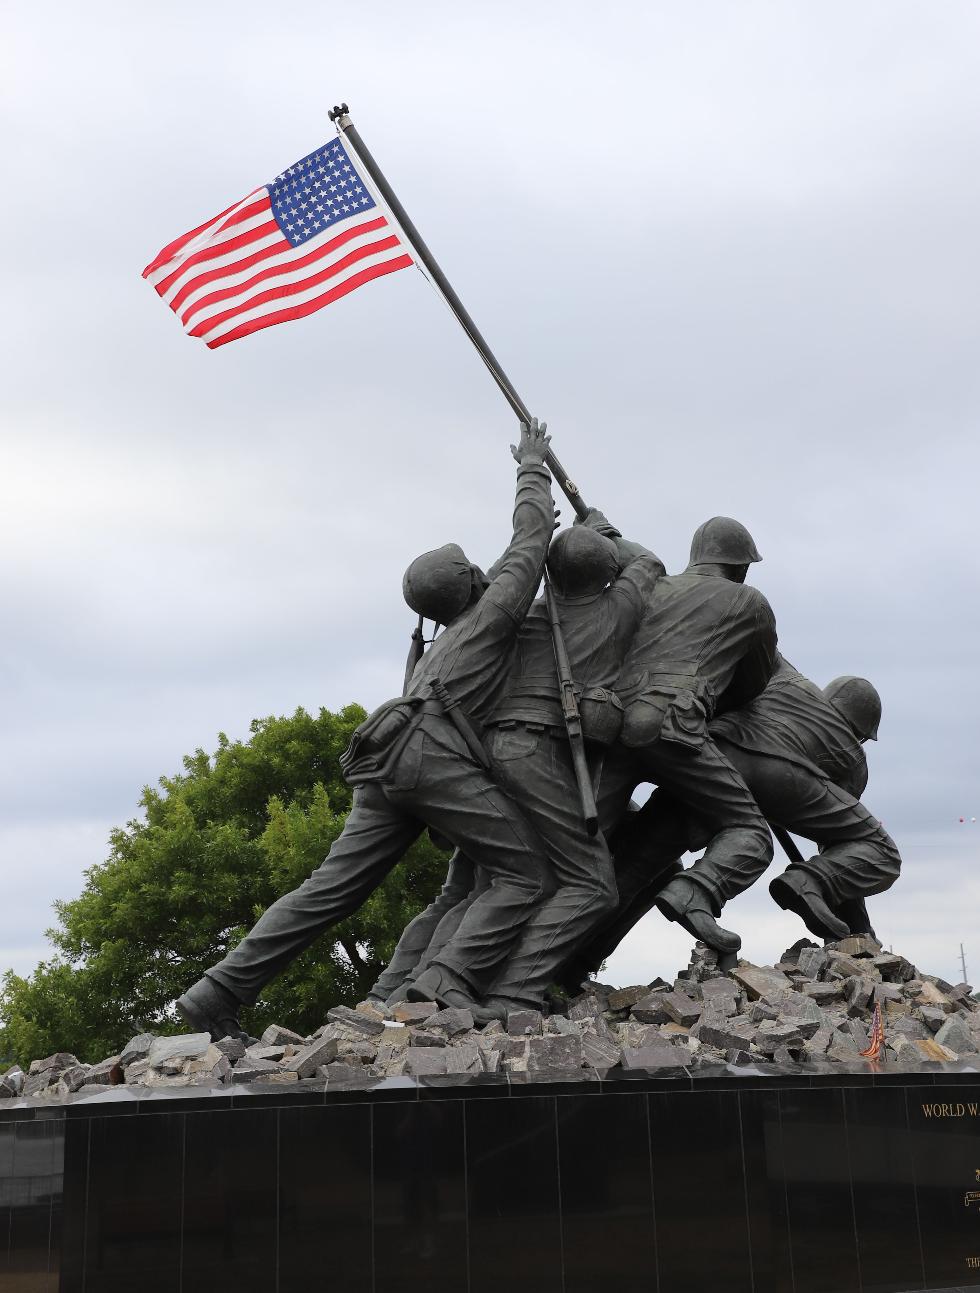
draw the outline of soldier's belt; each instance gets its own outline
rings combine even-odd
[[[670,694],[674,692],[689,691],[709,708],[713,709],[714,693],[710,682],[699,674],[695,666],[666,660],[656,671],[648,670],[623,681],[616,689],[624,704],[628,705],[634,700],[650,694]]]
[[[447,718],[446,710],[441,702],[433,698],[423,701],[415,712],[419,716],[435,716]],[[468,715],[467,720],[475,735],[482,736],[483,726]]]
[[[567,740],[567,734],[560,718],[551,721],[514,717],[491,721],[487,727],[496,730],[513,730],[517,728],[521,728],[534,734],[545,734],[555,739]]]

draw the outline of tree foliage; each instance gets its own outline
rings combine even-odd
[[[81,896],[54,904],[59,925],[47,933],[57,952],[27,979],[7,972],[0,995],[0,1054],[23,1061],[65,1049],[90,1062],[115,1052],[137,1031],[181,1032],[173,1001],[245,934],[267,905],[311,874],[343,828],[352,794],[340,775],[338,759],[365,712],[353,704],[336,714],[323,710],[315,718],[300,708],[293,716],[254,720],[248,741],[231,741],[222,734],[213,756],[200,749],[183,760],[184,771],[142,791],[143,816],[111,832],[108,860],[89,869]],[[387,961],[405,924],[432,897],[445,871],[445,856],[424,835],[358,911],[315,943],[242,1014],[243,1024],[255,1034],[274,1020],[305,1032],[319,1026],[330,1006],[360,1000]]]

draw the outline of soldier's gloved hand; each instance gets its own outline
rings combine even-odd
[[[519,444],[510,446],[513,457],[520,464],[543,463],[551,438],[547,433],[547,424],[543,422],[539,423],[537,418],[532,418],[529,426],[521,424],[521,436]]]
[[[584,518],[575,517],[574,525],[585,525],[612,539],[623,537],[621,533],[608,519],[602,511],[596,508],[590,508]]]

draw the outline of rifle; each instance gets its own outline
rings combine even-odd
[[[804,862],[803,856],[790,835],[783,827],[768,821],[767,823],[774,837],[791,863],[800,864]]]
[[[598,818],[592,782],[587,761],[581,721],[573,678],[550,580],[545,572],[544,578],[545,598],[552,636],[560,693],[561,707],[579,794],[585,828],[589,837],[594,837],[598,831]]]
[[[422,657],[425,647],[423,627],[423,617],[420,613],[416,628],[412,631],[410,647],[407,658],[403,689],[403,695],[407,694],[409,685],[415,669]]]

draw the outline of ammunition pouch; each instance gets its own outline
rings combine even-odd
[[[385,703],[372,713],[355,731],[347,748],[339,758],[341,770],[346,778],[377,775],[403,740],[409,735],[412,721],[423,702],[418,697],[401,697]]]
[[[624,710],[621,701],[612,691],[601,687],[591,687],[584,690],[578,697],[578,706],[584,740],[594,746],[610,747],[618,741],[623,728]]]

